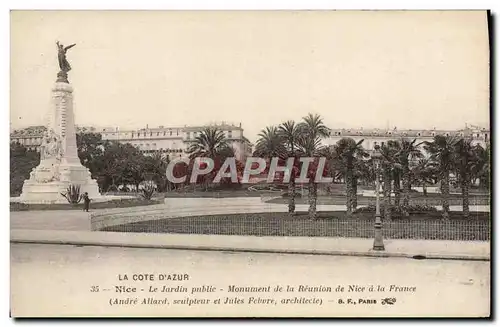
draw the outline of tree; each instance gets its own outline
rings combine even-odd
[[[143,172],[144,162],[144,155],[135,147],[130,144],[123,144],[116,142],[110,142],[105,145],[103,160],[103,166],[99,176],[98,182],[103,191],[107,191],[111,189],[117,190],[119,185],[126,184],[135,184],[137,192],[140,183],[144,180]]]
[[[430,160],[438,173],[441,185],[441,189],[443,213],[443,219],[449,219],[449,202],[450,184],[449,186],[450,178],[450,173],[452,170],[454,157],[455,147],[458,138],[451,136],[446,136],[438,135],[434,137],[432,142],[426,141],[424,148],[430,155]]]
[[[298,170],[296,164],[297,159],[296,146],[300,133],[299,127],[293,120],[288,120],[280,125],[278,129],[278,134],[286,146],[287,154],[287,158],[294,158],[294,163],[292,171],[290,173],[290,180],[288,184],[288,205],[289,213],[295,213],[295,196],[296,194],[295,179],[298,174]]]
[[[427,196],[427,185],[436,183],[436,171],[428,158],[420,158],[415,166],[412,170],[412,183],[414,183],[422,186],[424,196]]]
[[[193,140],[188,149],[187,152],[190,156],[190,158],[203,157],[207,157],[213,159],[220,157],[229,157],[234,155],[234,150],[230,147],[226,138],[223,131],[215,127],[208,127],[199,132],[198,136]]]
[[[81,132],[76,134],[77,148],[79,158],[82,165],[88,168],[91,173],[92,178],[96,179],[100,175],[101,175],[104,164],[103,160],[104,152],[108,142],[102,140],[102,135],[98,133],[87,133]]]
[[[334,152],[336,153],[337,165],[343,173],[345,177],[346,193],[346,204],[347,216],[352,216],[352,213],[355,208],[357,197],[357,187],[354,187],[354,183],[358,184],[355,175],[355,167],[357,164],[357,160],[364,160],[362,159],[368,155],[362,146],[364,139],[357,142],[351,138],[343,138],[334,145]]]
[[[380,148],[381,158],[381,164],[383,179],[383,189],[384,203],[383,214],[385,220],[391,220],[391,213],[392,209],[391,198],[392,189],[391,185],[395,175],[395,172],[400,170],[401,166],[397,161],[396,155],[399,150],[399,142],[390,140],[386,144],[382,144]],[[398,185],[399,187],[399,180]],[[399,206],[399,200],[398,203]]]
[[[280,133],[278,127],[274,126],[268,126],[259,133],[254,152],[254,156],[257,156],[263,158],[268,158],[268,159],[276,157],[282,159],[287,157],[287,151],[285,146],[284,139]]]
[[[30,172],[39,164],[40,160],[40,154],[35,151],[30,151],[25,147],[18,143],[10,143],[10,192],[11,196],[17,196],[21,194],[24,181],[30,177]]]
[[[368,162],[365,158],[369,156],[367,152],[361,147],[360,151],[355,154],[354,161],[353,172],[352,177],[351,196],[352,209],[353,211],[357,209],[357,196],[358,184],[360,180],[365,179],[370,180],[374,180],[377,176],[374,175],[375,171],[371,169],[371,168]]]
[[[191,144],[187,151],[189,154],[191,159],[198,158],[211,158],[214,162],[214,169],[209,173],[199,177],[200,178],[196,181],[204,184],[207,190],[209,183],[210,185],[227,157],[234,157],[234,149],[230,147],[227,139],[225,136],[223,131],[217,128],[208,127],[201,131]],[[190,166],[192,172],[193,165]],[[206,163],[200,163],[203,165]]]
[[[297,140],[297,145],[300,152],[304,157],[317,157],[321,150],[321,139],[329,136],[329,129],[324,124],[322,119],[318,114],[314,115],[310,113],[305,117],[303,117],[303,121],[299,125],[299,136]],[[316,208],[317,202],[317,184],[315,181],[318,159],[314,163],[309,165],[308,173],[309,183],[309,219],[317,219],[317,212]]]
[[[170,161],[168,157],[161,154],[162,153],[157,152],[152,155],[145,158],[145,166],[144,170],[147,175],[153,180],[157,187],[158,192],[164,192],[170,189],[171,186],[168,181],[166,175],[166,170]]]
[[[459,183],[461,187],[462,195],[463,214],[465,218],[470,218],[469,201],[469,191],[472,177],[475,171],[479,170],[477,166],[481,164],[478,155],[480,153],[477,148],[473,146],[470,139],[462,138],[456,141],[455,146],[454,159],[453,157],[454,167]]]
[[[419,148],[420,144],[416,144],[416,139],[411,141],[407,139],[403,138],[400,143],[400,150],[396,155],[400,164],[402,168],[403,186],[403,214],[406,218],[409,215],[408,210],[410,199],[411,184],[411,180],[410,161],[423,157]]]
[[[490,172],[491,166],[491,146],[489,142],[485,148],[478,145],[476,148],[478,162],[474,170],[473,175],[473,179],[479,179],[479,186],[483,188],[490,189],[491,179],[491,170]]]

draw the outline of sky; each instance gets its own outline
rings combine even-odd
[[[66,45],[77,43],[66,55],[73,68],[68,75],[74,90],[74,105],[76,125],[112,126],[134,129],[144,127],[197,125],[225,121],[243,125],[245,135],[253,142],[262,128],[290,119],[299,120],[310,112],[320,114],[329,128],[371,128],[454,129],[463,128],[465,123],[489,126],[489,51],[486,12],[479,11],[224,11],[11,11],[11,129],[44,124],[50,105],[51,89],[58,71],[56,40]]]

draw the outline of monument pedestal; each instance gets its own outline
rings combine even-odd
[[[20,199],[24,203],[68,203],[67,199],[60,193],[67,193],[68,186],[80,186],[80,194],[87,192],[90,199],[96,199],[100,197],[97,182],[91,178],[89,170],[81,164],[77,154],[76,135],[74,121],[72,88],[69,83],[58,80],[52,90],[52,106],[49,116],[47,133],[44,137],[41,148],[41,162],[30,174],[30,179],[25,181]]]

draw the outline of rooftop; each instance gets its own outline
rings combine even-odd
[[[379,129],[375,128],[373,129],[355,128],[351,129],[347,128],[340,129],[331,129],[331,136],[378,136],[383,137],[387,136],[414,137],[432,137],[436,135],[455,135],[460,136],[469,135],[475,133],[489,133],[489,129],[483,128],[467,128],[456,130],[428,129],[396,129],[398,128],[390,129]]]

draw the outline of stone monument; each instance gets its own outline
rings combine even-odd
[[[73,108],[73,89],[68,80],[68,72],[72,69],[66,57],[66,51],[76,44],[65,47],[57,41],[58,53],[58,59],[60,70],[57,75],[57,79],[52,89],[52,101],[48,117],[47,128],[40,149],[40,164],[30,172],[30,178],[24,182],[20,201],[24,203],[69,203],[61,193],[66,193],[69,186],[79,186],[81,195],[86,191],[90,198],[94,200],[101,197],[96,181],[92,179],[89,170],[80,163],[77,150]]]

